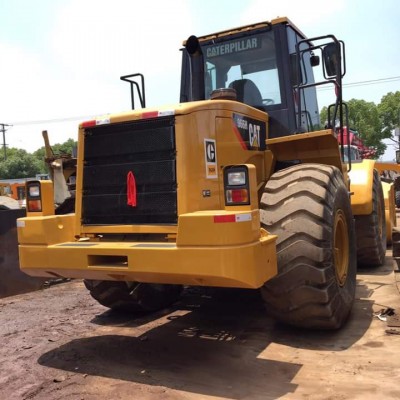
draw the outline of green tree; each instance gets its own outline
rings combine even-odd
[[[74,148],[78,147],[77,146],[77,142],[70,138],[66,142],[62,143],[58,143],[51,146],[53,151],[54,156],[71,155],[73,152]],[[45,147],[43,145],[42,147],[35,151],[33,154],[35,157],[43,161],[46,155]]]
[[[52,145],[54,154],[61,155],[71,155],[73,152],[74,148],[78,147],[77,146],[77,142],[70,138],[66,142],[59,144],[55,144],[53,147]]]
[[[13,148],[7,149],[7,159],[0,161],[0,179],[13,179],[33,177],[37,174],[41,172],[41,168],[40,163],[33,155],[26,152],[25,150]]]
[[[358,133],[366,146],[373,147],[376,151],[376,159],[383,155],[387,147],[382,141],[388,137],[383,130],[382,122],[379,116],[378,107],[374,102],[367,102],[364,100],[351,99],[348,103],[350,128],[355,129]]]
[[[327,118],[328,113],[327,110],[328,110],[326,106],[325,106],[321,109],[320,114],[320,119],[321,127],[319,128],[324,129],[328,121]]]
[[[378,158],[385,153],[386,146],[383,142],[384,139],[388,138],[387,133],[384,131],[382,122],[378,110],[378,106],[373,102],[367,102],[364,100],[352,99],[347,102],[349,117],[349,127],[357,131],[366,146],[373,147],[376,151],[376,158]],[[323,125],[327,119],[327,109],[325,106],[321,111],[320,116]],[[345,120],[343,124],[347,124]]]
[[[394,138],[392,135],[393,131],[396,127],[400,127],[400,91],[394,92],[396,93],[391,92],[386,94],[381,100],[380,104],[378,106],[378,110],[380,118],[382,122],[383,127],[383,131],[386,138],[389,138],[398,144],[398,138]]]

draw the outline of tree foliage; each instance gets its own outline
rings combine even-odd
[[[378,111],[377,105],[373,102],[367,102],[363,100],[351,99],[348,103],[350,127],[356,130],[359,134],[365,145],[369,147],[373,147],[376,151],[376,159],[385,153],[386,147],[382,140],[389,137],[385,134],[382,128],[382,123]]]
[[[54,154],[59,155],[71,155],[76,147],[77,147],[77,142],[70,138],[66,142],[59,144],[55,144],[53,147],[52,145]]]
[[[391,92],[387,94],[382,98],[378,108],[379,115],[381,119],[383,127],[383,131],[386,138],[391,138],[392,132],[396,127],[400,127],[400,91],[394,92],[396,93]]]
[[[349,117],[349,127],[357,131],[366,146],[373,147],[376,151],[376,159],[383,155],[387,147],[383,140],[391,137],[391,129],[386,129],[385,126],[390,126],[382,117],[381,104],[377,105],[373,102],[368,102],[364,100],[352,99],[347,102]],[[327,121],[327,109],[325,106],[321,111],[320,117],[322,121]]]
[[[0,161],[0,179],[10,179],[23,178],[34,177],[41,172],[41,168],[40,161],[35,157],[24,150],[20,149],[10,148],[7,153],[7,159]]]
[[[65,142],[60,144],[60,143],[55,144],[51,146],[54,154],[55,156],[70,155],[72,154],[74,149],[77,145],[77,142],[70,138]],[[44,159],[46,154],[44,145],[42,147],[37,150],[32,154],[39,159],[43,160]]]

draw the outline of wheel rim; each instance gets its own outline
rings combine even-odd
[[[348,272],[349,254],[349,237],[348,232],[347,221],[344,214],[342,210],[338,210],[335,215],[334,234],[334,258],[336,277],[339,284],[341,287],[345,284]]]

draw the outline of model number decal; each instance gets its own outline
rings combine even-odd
[[[265,143],[266,139],[266,123],[262,121],[254,119],[238,114],[233,114],[233,121],[234,129],[240,141],[243,148],[249,150],[266,150],[266,145]]]

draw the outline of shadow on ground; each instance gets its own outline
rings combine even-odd
[[[106,328],[106,334],[73,340],[42,355],[38,361],[41,365],[67,371],[165,387],[212,396],[228,397],[238,399],[266,392],[266,398],[277,398],[295,390],[297,385],[291,382],[302,367],[301,363],[283,362],[263,358],[259,355],[272,343],[284,345],[295,348],[340,351],[347,349],[360,339],[368,328],[372,319],[373,290],[359,281],[354,309],[345,327],[335,332],[302,330],[280,325],[268,317],[257,292],[244,290],[223,290],[191,288],[184,293],[182,300],[173,307],[161,313],[134,318],[129,316],[107,311],[94,318],[91,322]]]

